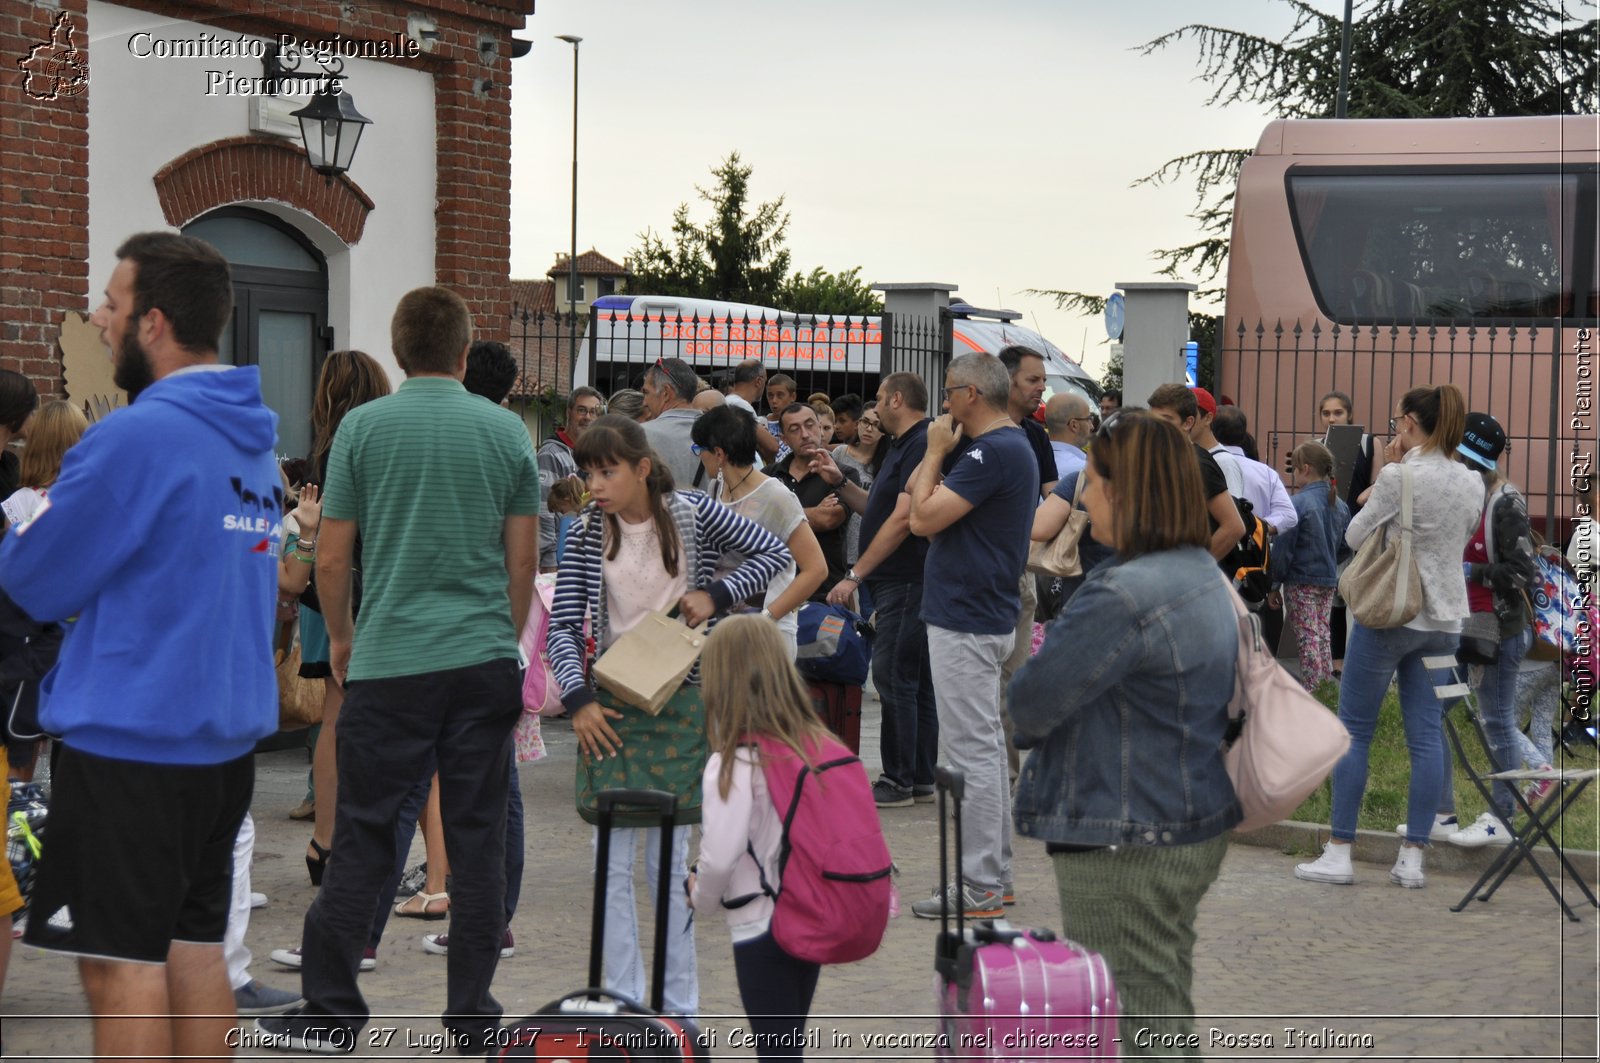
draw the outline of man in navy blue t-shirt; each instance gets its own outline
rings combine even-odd
[[[907,806],[934,798],[933,771],[938,752],[938,728],[926,629],[921,620],[927,540],[909,533],[909,479],[923,460],[926,446],[928,393],[921,377],[911,373],[894,373],[884,379],[877,394],[879,419],[894,439],[868,493],[847,481],[829,457],[822,474],[849,508],[862,514],[859,560],[828,595],[829,602],[846,606],[864,579],[869,585],[877,613],[871,675],[882,705],[881,753],[882,775],[872,788],[878,808]]]
[[[1019,589],[1040,482],[1032,447],[1007,410],[1011,381],[1004,365],[991,354],[975,353],[954,358],[946,372],[943,416],[929,424],[925,459],[911,481],[910,531],[930,539],[923,602],[940,728],[951,762],[966,775],[966,800],[963,812],[963,881],[911,906],[918,917],[936,918],[959,903],[970,917],[1003,915],[1003,896],[1012,889],[1010,787],[1000,703],[1001,666],[1013,647],[1021,601]]]

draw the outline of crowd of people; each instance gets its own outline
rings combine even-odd
[[[637,391],[572,390],[561,426],[537,448],[505,402],[517,369],[503,344],[476,341],[466,303],[442,287],[410,291],[393,313],[390,346],[405,378],[398,386],[361,350],[327,355],[313,396],[313,448],[290,478],[274,459],[275,417],[262,403],[258,370],[218,365],[216,347],[232,303],[226,262],[200,240],[144,233],[125,241],[95,317],[131,405],[90,430],[69,403],[40,404],[25,377],[0,372],[0,444],[27,437],[19,463],[0,447],[7,538],[0,548],[0,665],[30,679],[55,666],[37,721],[7,725],[11,777],[29,778],[43,734],[53,735],[50,831],[24,935],[29,945],[77,956],[100,1055],[212,1055],[237,1014],[257,1014],[264,1046],[323,1053],[352,1044],[369,1013],[355,976],[373,965],[388,915],[451,922],[423,946],[448,957],[445,1027],[462,1052],[486,1051],[503,1016],[491,988],[521,890],[523,824],[513,731],[523,713],[520,647],[540,572],[555,577],[545,650],[578,746],[573,788],[578,816],[596,824],[601,790],[657,788],[679,799],[669,856],[667,1010],[694,1015],[700,999],[691,914],[746,892],[753,872],[773,877],[779,825],[743,735],[759,733],[800,748],[817,727],[795,667],[798,613],[808,601],[850,607],[874,621],[871,676],[883,713],[874,803],[886,811],[932,800],[939,752],[966,776],[962,866],[909,907],[916,917],[1000,917],[1015,900],[1012,833],[1047,845],[1067,932],[1111,963],[1126,1021],[1179,1037],[1190,1029],[1195,914],[1241,816],[1221,755],[1234,683],[1236,550],[1255,530],[1273,545],[1263,614],[1288,607],[1308,688],[1334,682],[1353,746],[1333,774],[1332,842],[1297,877],[1344,884],[1380,705],[1396,675],[1413,773],[1394,882],[1423,886],[1422,851],[1436,837],[1471,846],[1504,841],[1515,807],[1508,789],[1474,825],[1458,825],[1430,658],[1454,652],[1466,619],[1491,613],[1499,655],[1476,682],[1497,768],[1549,764],[1551,684],[1523,678],[1534,545],[1523,499],[1496,469],[1506,436],[1450,384],[1409,390],[1396,405],[1387,446],[1362,445],[1362,490],[1341,489],[1323,441],[1295,445],[1284,476],[1259,460],[1243,413],[1200,388],[1164,384],[1138,409],[1117,394],[1045,396],[1045,359],[1025,346],[953,358],[935,396],[916,374],[888,373],[874,395],[800,396],[796,380],[750,359],[733,367],[724,394],[675,357],[647,366]],[[305,805],[312,901],[299,943],[272,956],[301,973],[298,993],[264,986],[249,974],[252,751],[278,724],[273,656],[282,618],[298,630],[301,678],[322,683],[322,714]],[[762,1058],[794,1055],[819,972],[775,945],[766,898],[727,912],[741,994],[772,1039]],[[1402,518],[1412,520],[1425,600],[1403,627],[1354,626],[1337,654],[1334,586],[1346,554]],[[593,679],[593,662],[654,613],[710,629],[705,656],[654,715],[638,712]],[[645,976],[634,899],[636,851],[654,890],[662,842],[653,816],[622,814],[609,849],[604,985],[642,1000]],[[1054,540],[1075,508],[1088,514],[1080,576],[1040,580],[1026,568],[1029,543]],[[416,892],[393,903],[419,825],[428,857]],[[1319,407],[1329,425],[1350,421],[1353,403],[1334,392]],[[1519,696],[1534,706],[1535,742],[1518,741]]]

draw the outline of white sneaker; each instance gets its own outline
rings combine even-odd
[[[1447,839],[1450,843],[1464,847],[1480,847],[1488,845],[1504,846],[1510,844],[1511,840],[1510,832],[1504,823],[1493,814],[1485,812],[1472,824],[1449,835]]]
[[[1404,888],[1422,888],[1425,884],[1425,877],[1423,871],[1423,848],[1403,845],[1400,849],[1397,859],[1390,872],[1391,882]]]
[[[1315,861],[1296,865],[1295,877],[1302,880],[1334,884],[1353,884],[1354,880],[1350,844],[1325,843],[1323,854]]]
[[[1435,814],[1434,821],[1430,831],[1430,841],[1437,841],[1446,840],[1452,834],[1461,829],[1456,815]],[[1406,824],[1398,824],[1394,832],[1404,838],[1408,833]]]

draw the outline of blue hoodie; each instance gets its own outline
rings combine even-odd
[[[67,454],[45,509],[29,526],[0,545],[0,586],[36,620],[72,618],[57,666],[44,681],[41,725],[78,751],[111,758],[154,763],[205,765],[236,759],[277,728],[277,694],[271,647],[277,568],[282,540],[282,488],[273,453],[277,417],[262,403],[259,370],[247,368],[179,372],[153,383],[131,406],[94,425]]]

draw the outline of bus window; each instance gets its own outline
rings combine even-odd
[[[1316,300],[1325,316],[1342,323],[1446,323],[1472,320],[1568,317],[1574,313],[1571,269],[1581,174],[1570,172],[1386,172],[1290,168],[1286,176],[1296,236]]]

